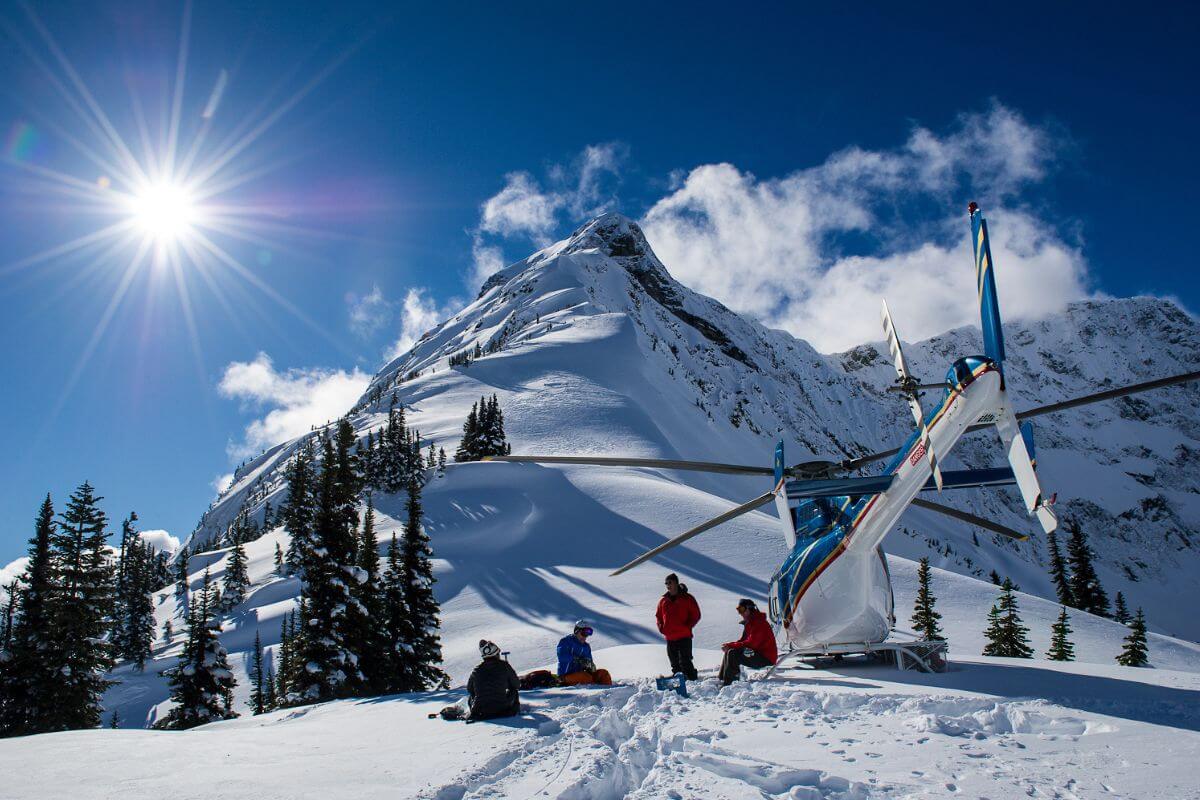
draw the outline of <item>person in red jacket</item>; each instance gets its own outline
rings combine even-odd
[[[693,629],[701,617],[699,605],[693,596],[688,593],[686,586],[680,583],[676,574],[672,573],[665,578],[666,592],[659,601],[656,612],[657,628],[667,641],[667,652],[673,674],[683,673],[688,680],[697,680],[698,676],[693,663],[692,645]]]
[[[743,636],[739,640],[721,645],[725,653],[719,675],[725,686],[740,678],[741,667],[760,668],[774,665],[777,658],[777,647],[774,634],[766,617],[751,599],[743,598],[738,602],[737,609],[743,621]]]

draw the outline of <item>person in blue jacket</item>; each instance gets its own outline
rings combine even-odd
[[[580,620],[575,623],[574,632],[560,640],[557,647],[558,666],[557,673],[561,684],[566,685],[593,684],[611,685],[612,681],[609,671],[597,668],[592,660],[592,652],[587,640],[594,632],[591,626],[586,620]]]

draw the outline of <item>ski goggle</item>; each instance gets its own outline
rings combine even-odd
[[[581,628],[577,629],[577,632],[581,632],[585,637],[590,637],[593,633],[593,629],[589,627],[584,627],[586,628]]]

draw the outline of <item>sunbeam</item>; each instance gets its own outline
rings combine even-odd
[[[47,296],[56,299],[99,275],[107,268],[118,277],[50,415],[49,425],[61,410],[122,307],[140,273],[161,277],[148,284],[150,293],[168,291],[175,293],[199,376],[204,377],[202,331],[197,318],[197,287],[211,297],[236,327],[241,327],[231,297],[260,316],[264,310],[242,286],[249,288],[345,352],[347,347],[222,245],[230,241],[311,259],[312,253],[274,239],[329,235],[310,225],[283,223],[322,206],[290,198],[285,205],[244,196],[251,185],[298,159],[294,152],[283,158],[256,146],[365,42],[363,37],[314,68],[310,78],[295,81],[294,67],[276,88],[293,87],[277,95],[273,89],[252,114],[233,114],[223,133],[218,114],[230,111],[236,71],[220,68],[199,101],[188,101],[187,86],[198,82],[190,67],[194,4],[183,3],[173,63],[161,80],[167,91],[155,102],[129,67],[120,92],[128,95],[128,109],[104,108],[105,92],[94,92],[32,5],[20,2],[27,27],[18,27],[14,20],[0,18],[4,33],[62,103],[59,115],[43,107],[28,109],[29,117],[77,156],[67,165],[3,155],[0,164],[23,179],[24,211],[56,211],[76,224],[96,217],[97,227],[34,253],[0,265],[0,276],[23,272],[34,277],[71,262],[75,272],[57,281]],[[79,173],[81,164],[99,173]]]

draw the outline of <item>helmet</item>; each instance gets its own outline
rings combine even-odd
[[[574,629],[575,632],[583,631],[586,636],[592,635],[594,631],[591,625],[588,621],[580,619],[575,622]]]
[[[480,640],[479,645],[479,649],[480,653],[483,658],[491,658],[498,657],[501,653],[500,648],[493,642],[486,640]]]

